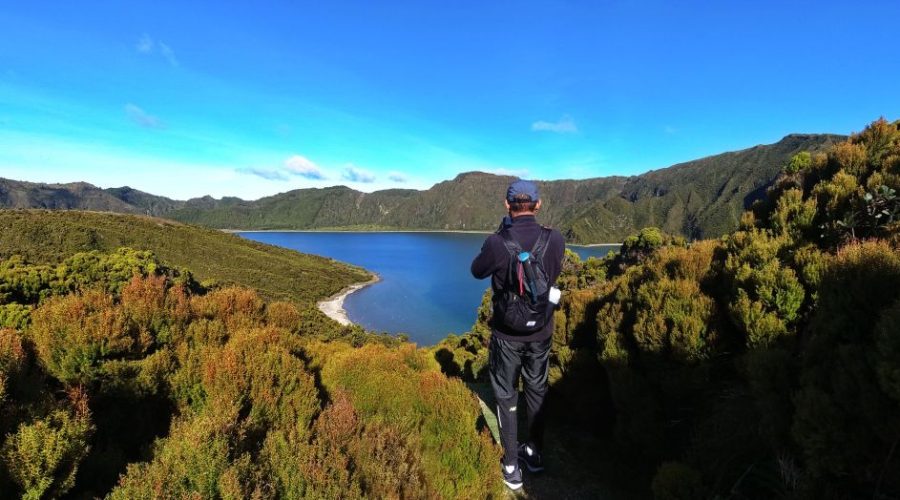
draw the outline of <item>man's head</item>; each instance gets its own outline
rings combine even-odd
[[[510,184],[507,190],[505,201],[505,205],[511,216],[532,214],[540,208],[541,202],[537,186],[532,182],[524,180],[517,180]]]

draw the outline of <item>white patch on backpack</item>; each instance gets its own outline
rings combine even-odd
[[[532,320],[533,321],[528,321],[526,324],[527,327],[533,327],[536,323],[536,321]]]

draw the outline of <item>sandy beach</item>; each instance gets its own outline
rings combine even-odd
[[[367,282],[357,283],[345,288],[337,294],[318,302],[319,309],[329,317],[343,325],[350,325],[354,323],[348,319],[347,313],[343,306],[345,298],[355,292],[363,288],[379,281],[380,279],[376,274],[373,279]]]

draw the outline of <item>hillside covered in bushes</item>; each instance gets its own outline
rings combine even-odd
[[[95,212],[43,210],[0,210],[0,258],[7,259],[17,254],[28,262],[36,264],[56,264],[80,252],[98,251],[102,253],[112,253],[123,247],[150,251],[168,265],[181,268],[203,283],[224,285],[235,284],[253,288],[267,298],[297,301],[303,304],[313,304],[317,299],[334,294],[350,284],[369,280],[372,276],[366,270],[327,258],[260,243],[222,232],[151,217]]]
[[[56,265],[30,264],[19,255],[0,261],[0,485],[4,497],[53,498],[63,496],[124,498],[483,498],[497,495],[501,484],[495,468],[500,455],[487,434],[476,429],[479,410],[475,398],[461,382],[445,377],[429,353],[389,337],[372,335],[318,317],[288,301],[266,301],[253,289],[231,286],[207,287],[195,281],[190,273],[164,265],[151,252],[123,248],[111,253],[77,253]]]
[[[900,498],[900,208],[900,123],[881,120],[821,153],[800,152],[782,166],[782,173],[764,198],[743,214],[739,230],[719,238],[690,242],[650,227],[627,239],[620,255],[582,262],[569,251],[561,283],[564,298],[556,319],[551,366],[554,426],[596,442],[618,460],[612,467],[623,481],[645,485],[645,491],[661,499],[714,498]],[[485,380],[489,303],[486,296],[476,326],[466,335],[448,338],[434,350],[446,373],[474,382]],[[597,471],[610,464],[593,463]]]

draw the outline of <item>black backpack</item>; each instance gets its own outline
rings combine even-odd
[[[515,333],[526,334],[537,332],[546,325],[553,310],[549,302],[549,292],[551,285],[543,266],[543,258],[548,246],[551,229],[542,226],[541,234],[530,252],[524,251],[519,243],[514,240],[508,229],[502,229],[499,233],[510,256],[510,260],[504,289],[492,296],[495,325]]]

